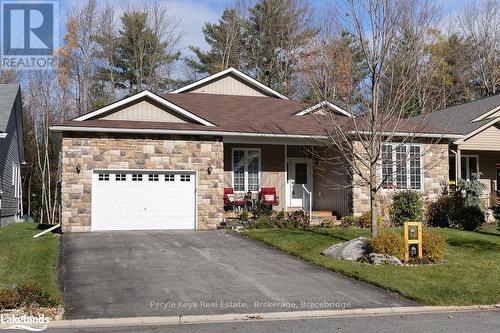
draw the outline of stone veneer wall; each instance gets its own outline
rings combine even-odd
[[[429,144],[422,144],[424,152],[423,159],[424,181],[422,194],[424,201],[434,201],[438,199],[440,195],[446,192],[448,188],[449,174],[449,152],[447,144]],[[370,211],[370,195],[368,187],[360,185],[361,181],[359,175],[354,175],[353,180],[353,215],[358,216]],[[382,197],[386,198],[394,192],[381,190],[380,192]],[[379,204],[379,209],[381,208]]]
[[[222,219],[223,211],[223,144],[220,138],[212,138],[160,136],[149,136],[74,134],[65,133],[62,140],[62,163],[61,167],[62,185],[61,189],[62,203],[62,231],[67,232],[83,232],[91,230],[91,197],[92,169],[160,169],[193,170],[197,171],[197,194],[198,210],[197,229],[214,229]],[[81,164],[81,173],[77,174],[74,167]],[[210,164],[213,170],[210,176],[206,170]]]

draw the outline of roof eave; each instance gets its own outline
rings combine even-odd
[[[76,126],[55,125],[50,127],[50,130],[56,132],[85,132],[108,133],[125,133],[148,134],[167,134],[190,135],[222,136],[235,136],[258,137],[268,137],[291,138],[309,138],[324,139],[328,137],[322,135],[293,134],[281,133],[247,132],[214,131],[194,130],[157,129],[148,129],[126,128],[100,127]]]

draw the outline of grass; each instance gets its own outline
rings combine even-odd
[[[337,227],[308,230],[274,229],[256,229],[243,232],[249,237],[261,241],[314,264],[398,293],[423,304],[430,305],[452,305],[495,304],[500,302],[500,234],[462,231],[454,229],[436,228],[432,229],[446,238],[447,246],[445,252],[445,262],[436,265],[402,266],[382,265],[378,266],[362,263],[334,260],[319,254],[322,250],[335,243],[342,242],[360,236],[369,236],[369,230]]]
[[[32,281],[38,281],[45,290],[56,296],[60,296],[60,291],[58,285],[57,271],[58,265],[58,248],[59,236],[49,233],[35,239],[31,237],[41,231],[36,229],[37,224],[33,223],[16,223],[0,229],[0,289],[9,285]]]

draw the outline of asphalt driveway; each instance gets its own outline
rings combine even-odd
[[[141,316],[213,314],[371,307],[400,306],[410,306],[416,303],[375,287],[311,265],[267,246],[231,233],[222,231],[135,231],[131,232],[104,232],[73,234],[64,234],[61,243],[61,261],[60,276],[67,319]]]

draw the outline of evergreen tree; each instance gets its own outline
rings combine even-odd
[[[212,74],[223,70],[232,67],[243,69],[243,64],[241,63],[242,53],[242,37],[244,26],[244,20],[238,14],[234,8],[227,8],[224,11],[218,23],[206,23],[203,29],[204,38],[211,48],[207,51],[202,50],[197,46],[190,46],[191,51],[196,55],[197,59],[186,58],[185,61],[187,65],[197,73],[205,73]]]

